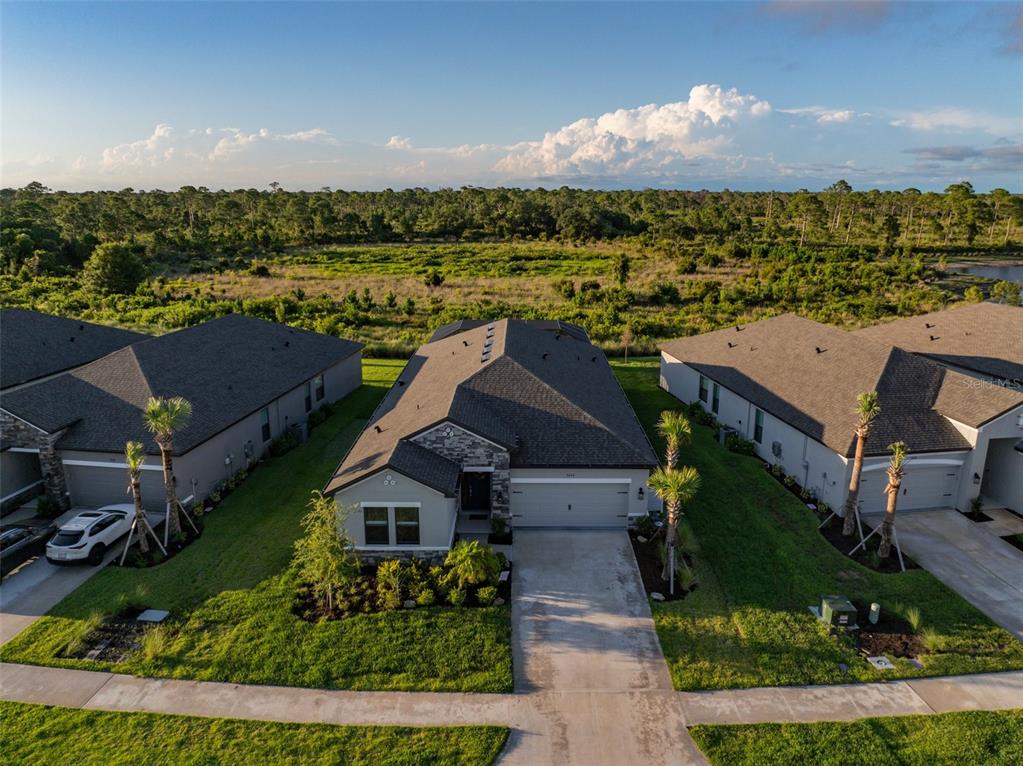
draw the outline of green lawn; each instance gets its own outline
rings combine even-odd
[[[261,467],[209,516],[203,539],[163,565],[146,570],[107,568],[85,583],[38,622],[0,650],[2,661],[109,670],[137,675],[347,689],[442,690],[502,692],[511,690],[510,606],[459,610],[437,608],[354,616],[341,621],[311,624],[292,615],[293,576],[287,569],[311,489],[321,488],[402,366],[402,362],[370,360],[364,364],[365,385],[342,402],[336,413],[312,432],[309,442]],[[162,645],[153,643],[118,664],[62,658],[62,650],[81,632],[90,613],[111,614],[130,601],[171,610],[172,620]]]
[[[830,722],[693,727],[689,732],[714,766],[782,764],[789,766],[936,766],[940,764],[1003,764],[1007,766],[1023,763],[1023,710],[993,712],[975,711],[926,716],[871,718],[850,722]]]
[[[717,444],[708,428],[695,426],[693,445],[682,450],[681,463],[697,466],[704,480],[699,495],[687,512],[699,543],[698,570],[701,586],[683,602],[652,605],[657,630],[676,688],[685,690],[866,681],[1023,668],[1023,646],[924,570],[878,575],[840,554],[818,534],[816,516],[766,473],[759,461],[726,451]],[[940,649],[921,658],[924,668],[919,670],[904,660],[896,660],[896,670],[885,673],[872,668],[850,648],[837,643],[805,608],[825,593],[841,593],[864,602],[877,601],[886,609],[914,605],[921,611],[923,626],[937,632]],[[661,443],[652,428],[661,409],[679,407],[678,401],[657,387],[657,359],[641,359],[612,365],[657,448]],[[837,664],[848,664],[849,673],[842,673]]]
[[[410,766],[414,765],[479,766],[492,763],[505,743],[508,729],[489,726],[424,728],[298,724],[141,713],[118,713],[0,702],[4,739],[4,763],[10,766],[73,763],[83,766],[166,763],[171,764],[343,764],[347,766]]]

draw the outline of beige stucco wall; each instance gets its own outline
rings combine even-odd
[[[420,543],[419,548],[446,548],[450,546],[456,515],[455,499],[446,497],[440,493],[390,469],[385,469],[380,472],[338,491],[334,499],[347,515],[343,527],[357,547],[365,547],[365,531],[362,504],[395,506],[419,504]],[[393,542],[386,549],[398,549],[392,544],[395,539],[394,514],[392,509],[389,513],[389,539]]]

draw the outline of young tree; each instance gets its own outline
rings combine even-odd
[[[334,595],[337,588],[359,574],[360,563],[352,542],[345,533],[343,522],[347,514],[332,499],[314,491],[308,504],[309,510],[300,523],[306,533],[294,543],[294,560],[300,580],[311,584],[317,598],[332,612],[334,606]]]
[[[183,429],[191,418],[192,407],[188,401],[180,397],[168,399],[160,397],[149,397],[143,415],[144,425],[152,433],[161,453],[166,499],[165,545],[171,536],[181,534],[181,524],[179,512],[180,504],[177,497],[173,469],[173,438],[175,433]]]
[[[890,464],[886,471],[888,478],[888,483],[884,491],[888,494],[885,514],[881,528],[881,539],[877,554],[883,559],[889,557],[894,535],[895,515],[898,495],[904,473],[904,464],[907,452],[906,444],[900,440],[888,446],[892,454]]]
[[[649,478],[649,485],[665,503],[667,519],[667,556],[661,578],[670,582],[670,592],[674,594],[675,549],[678,535],[678,527],[682,511],[682,506],[692,501],[699,489],[701,480],[698,471],[690,466],[683,466],[680,470],[659,468]]]
[[[858,498],[866,441],[868,437],[871,425],[880,412],[878,397],[876,392],[866,392],[858,395],[855,411],[858,417],[858,423],[855,431],[856,439],[856,447],[853,467],[847,496],[843,509],[844,522],[843,527],[843,535],[848,536],[852,535],[856,527]]]
[[[1021,284],[1005,280],[1001,280],[994,285],[991,292],[991,297],[999,302],[1013,306],[1020,306]]]
[[[626,325],[623,329],[620,340],[625,352],[624,358],[627,363],[628,360],[628,354],[630,345],[634,342],[634,338],[632,330],[630,326]]]
[[[613,256],[611,266],[611,275],[620,287],[624,287],[627,283],[629,278],[631,264],[629,256],[624,253],[620,253]]]
[[[118,293],[125,294],[134,292],[146,275],[146,267],[141,258],[135,254],[129,245],[122,243],[104,243],[97,246],[85,264],[82,274],[82,283],[96,293],[103,294]]]
[[[677,467],[679,448],[690,443],[692,435],[692,429],[689,420],[682,412],[671,410],[666,410],[661,413],[657,426],[658,433],[665,439],[665,463],[668,470],[673,470]]]
[[[134,441],[128,441],[125,446],[125,458],[129,474],[129,489],[133,499],[134,507],[134,518],[132,527],[126,539],[125,550],[121,558],[122,565],[132,541],[132,533],[136,533],[138,537],[139,549],[144,554],[150,550],[146,534],[151,535],[162,552],[166,552],[157,535],[148,522],[142,502],[141,489],[141,469],[145,459],[142,443]]]

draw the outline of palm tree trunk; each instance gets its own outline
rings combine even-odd
[[[881,528],[881,538],[878,553],[881,559],[885,559],[890,555],[893,539],[897,498],[900,484],[889,485],[891,490],[888,495],[885,514]]]
[[[854,463],[847,497],[843,509],[844,520],[842,533],[845,537],[852,535],[856,527],[858,496],[862,470],[865,447],[866,434],[858,432]]]
[[[166,501],[168,510],[167,515],[167,540],[171,536],[175,536],[181,534],[181,523],[178,508],[178,502],[174,484],[173,464],[171,452],[172,448],[169,442],[159,443],[161,454]]]
[[[131,495],[132,493],[135,509],[135,525],[138,536],[138,543],[140,551],[144,554],[148,553],[149,549],[149,544],[147,538],[145,524],[146,520],[141,498],[140,481],[138,476],[133,475],[131,479]]]
[[[679,517],[679,509],[678,505],[674,503],[670,503],[667,507],[666,550],[665,562],[662,574],[662,580],[669,581],[672,573],[673,555],[677,538],[677,532]]]

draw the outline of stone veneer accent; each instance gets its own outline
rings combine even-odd
[[[492,466],[494,470],[491,482],[491,515],[506,519],[510,525],[511,517],[509,508],[510,494],[510,456],[508,451],[454,424],[446,422],[412,438],[413,442],[464,466]],[[446,434],[449,428],[452,434]]]
[[[430,566],[443,564],[448,554],[447,550],[439,551],[421,551],[396,549],[392,551],[370,551],[358,550],[357,552],[360,563],[366,565],[377,565],[386,560],[397,559],[404,561],[409,561],[413,559],[420,559]]]
[[[71,506],[62,460],[56,449],[56,443],[63,434],[63,430],[55,434],[50,434],[0,409],[0,432],[4,441],[15,447],[38,449],[41,470],[47,495],[52,499],[61,510],[68,510]]]

